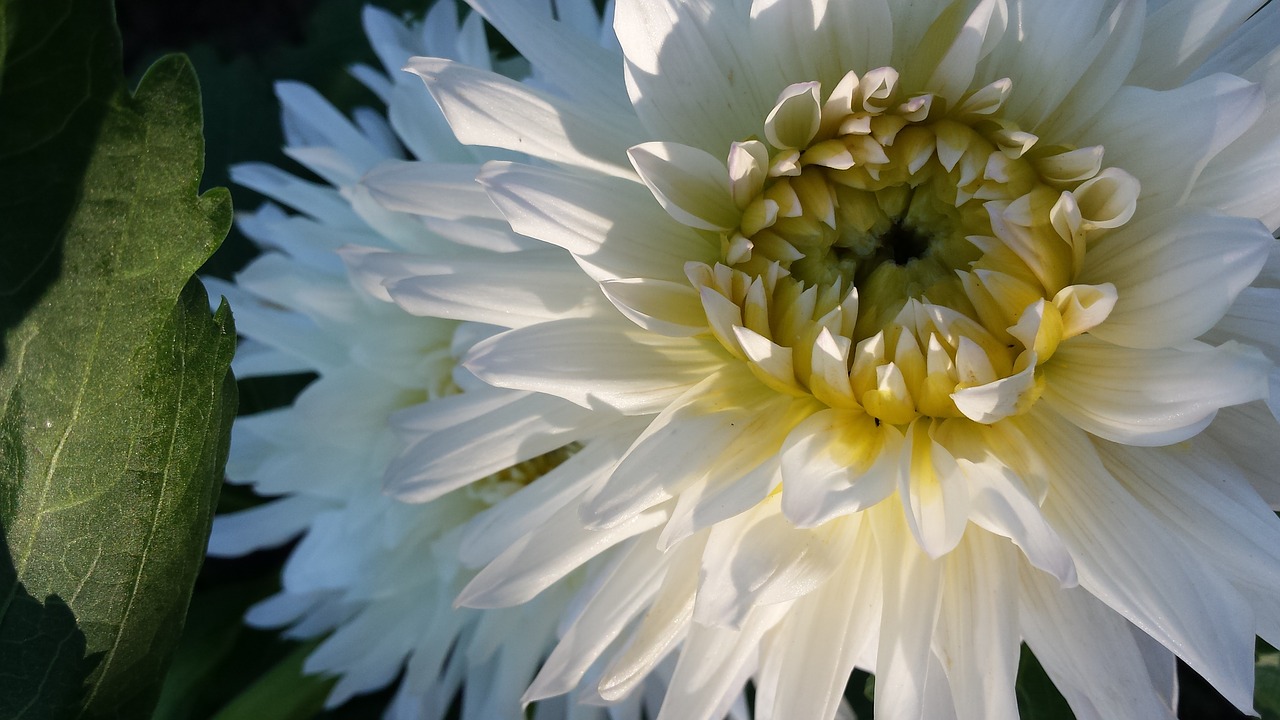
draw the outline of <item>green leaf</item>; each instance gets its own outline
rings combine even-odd
[[[1073,720],[1074,716],[1066,701],[1028,647],[1024,644],[1021,649],[1021,655],[1016,684],[1016,695],[1022,720]]]
[[[203,161],[199,91],[191,65],[178,56],[157,61],[131,96],[124,86],[110,0],[0,0],[0,304],[0,616],[0,718],[137,718],[149,714],[179,634],[204,549],[225,461],[237,393],[229,369],[235,333],[226,303],[211,317],[206,293],[193,274],[224,238],[231,221],[229,197],[223,189],[197,196]]]
[[[1271,650],[1259,654],[1256,664],[1255,709],[1264,720],[1280,720],[1280,653]]]

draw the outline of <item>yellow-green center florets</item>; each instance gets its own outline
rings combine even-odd
[[[759,379],[783,392],[812,395],[833,407],[860,408],[880,421],[902,426],[918,417],[966,417],[986,424],[1026,410],[1041,393],[1037,369],[1049,359],[1060,342],[1099,324],[1115,304],[1114,286],[1074,284],[1089,245],[1133,216],[1139,183],[1123,170],[1102,167],[1103,148],[1047,146],[998,114],[1012,86],[1004,79],[974,91],[952,109],[932,94],[904,95],[893,68],[880,68],[860,77],[850,72],[824,100],[817,82],[786,87],[764,125],[764,137],[733,144],[728,157],[729,188],[741,221],[721,236],[721,261],[714,267],[691,263],[688,275],[701,294],[713,331],[730,352],[747,361]]]

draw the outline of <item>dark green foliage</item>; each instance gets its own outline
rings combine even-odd
[[[125,89],[110,0],[0,0],[0,338],[0,520],[6,547],[0,566],[0,714],[4,718],[137,718],[149,714],[179,635],[203,552],[225,460],[237,392],[228,369],[236,337],[226,304],[211,317],[207,295],[193,274],[225,237],[232,215],[224,189],[197,196],[203,161],[199,91],[191,65],[181,57],[165,58],[148,71],[134,96]]]

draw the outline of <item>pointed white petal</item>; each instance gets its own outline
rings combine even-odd
[[[556,646],[522,698],[527,703],[572,691],[586,674],[590,666],[598,660],[629,624],[642,614],[657,593],[667,568],[650,537],[641,536],[630,547],[619,564],[603,581],[599,591],[595,593]]]
[[[594,170],[609,175],[630,176],[624,152],[642,135],[633,118],[625,113],[607,114],[530,88],[518,82],[443,59],[418,57],[410,60],[407,69],[423,78],[461,143],[502,148],[540,158],[554,163]]]
[[[707,344],[695,338],[668,338],[644,331],[621,317],[599,317],[557,320],[508,331],[476,344],[461,363],[473,374],[496,386],[543,392],[564,398],[585,408],[612,408],[625,414],[645,414],[660,411],[724,362]]]
[[[824,409],[804,420],[788,435],[782,449],[782,508],[787,517],[799,527],[815,527],[837,517],[853,513],[876,504],[891,494],[896,487],[899,470],[902,433],[889,424],[877,424],[873,418],[858,410]]]
[[[1267,598],[1280,595],[1280,521],[1249,485],[1230,457],[1206,449],[1185,453],[1098,443],[1098,451],[1105,465],[1131,493],[1238,588],[1254,597]],[[1269,600],[1254,606],[1258,621],[1257,632],[1270,642],[1275,642],[1280,631],[1280,613]]]
[[[568,505],[538,528],[517,542],[481,571],[461,592],[456,602],[458,606],[481,608],[506,607],[526,602],[566,575],[605,550],[633,536],[660,525],[666,518],[667,512],[660,509],[643,513],[608,530],[586,530],[576,520],[577,509]]]
[[[564,318],[584,318],[610,312],[591,282],[579,272],[567,255],[557,249],[549,248],[505,255],[501,258],[458,258],[434,262],[408,277],[392,281],[385,286],[392,300],[410,314],[483,323],[511,328]]]
[[[1254,402],[1222,410],[1208,428],[1196,438],[1195,442],[1205,444],[1233,458],[1256,491],[1274,509],[1280,509],[1280,475],[1275,471],[1280,465],[1280,425],[1265,403]]]
[[[1211,54],[1225,38],[1264,4],[1266,0],[1224,0],[1210,4],[1191,0],[1169,0],[1149,15],[1139,57],[1128,80],[1130,84],[1161,89],[1177,86]]]
[[[568,249],[591,277],[598,279],[644,277],[680,282],[685,280],[684,264],[689,261],[716,262],[720,248],[690,229],[672,220],[655,202],[650,192],[640,183],[556,171],[552,169],[491,162],[479,178],[516,232]]]
[[[586,35],[571,28],[563,20],[556,22],[531,10],[530,3],[519,0],[473,0],[469,3],[544,76],[568,95],[592,107],[615,112],[629,110],[629,103],[623,87],[618,81],[622,71],[621,57],[609,52]],[[558,2],[556,9],[563,12],[564,8]]]
[[[969,534],[945,559],[935,652],[948,680],[957,718],[961,720],[979,720],[1017,717],[1018,709],[1014,689],[1017,673],[1021,640],[1017,614],[1017,554],[1001,541],[979,530]]]
[[[936,559],[950,552],[960,541],[968,520],[970,504],[970,490],[956,460],[945,447],[933,439],[933,421],[926,419],[916,419],[908,429],[900,460],[901,464],[898,479],[899,496],[906,509],[906,521],[920,548],[932,558]]]
[[[448,220],[467,218],[499,219],[503,217],[476,180],[480,170],[479,165],[423,162],[385,161],[369,171],[360,181],[379,203],[390,210],[428,216]]]
[[[1091,330],[1093,336],[1126,347],[1158,348],[1197,338],[1216,324],[1241,292],[1257,276],[1275,240],[1258,221],[1180,209],[1147,218],[1114,232],[1105,243],[1087,253],[1080,283],[1114,283],[1119,298],[1105,321]]]
[[[677,221],[688,226],[705,230],[726,231],[739,224],[740,214],[732,199],[727,168],[721,161],[703,150],[671,142],[649,142],[630,148],[627,153],[636,171],[662,207]]]
[[[1079,427],[1101,437],[1126,444],[1150,446],[1172,444],[1191,437],[1207,426],[1218,409],[1264,397],[1267,393],[1266,380],[1271,365],[1258,351],[1231,342],[1216,348],[1195,342],[1172,348],[1141,350],[1118,347],[1084,335],[1063,343],[1044,371],[1046,388],[1042,399],[1053,409]]]
[[[932,657],[931,647],[941,601],[942,564],[929,558],[913,538],[903,519],[903,509],[895,503],[885,502],[869,513],[874,522],[876,543],[880,551],[884,593],[875,674],[877,679],[874,703],[876,715],[883,717],[922,718]]]
[[[733,143],[758,132],[758,124],[773,104],[779,87],[776,63],[740,49],[743,39],[749,37],[747,2],[686,3],[671,0],[619,0],[613,25],[626,58],[626,84],[637,114],[653,136],[680,142],[720,155]]]
[[[1052,580],[1025,567],[1020,574],[1022,586],[1019,620],[1024,638],[1051,679],[1069,703],[1074,714],[1081,720],[1107,720],[1111,718],[1151,718],[1155,720],[1175,720],[1174,712],[1157,690],[1126,621],[1081,588],[1063,590]]]
[[[774,496],[743,515],[713,527],[704,555],[700,585],[694,612],[695,623],[741,629],[755,608],[796,599],[814,591],[829,579],[847,553],[859,526],[857,518],[842,518],[815,529],[797,529],[781,514],[778,499]]]
[[[1024,431],[1037,440],[1032,449],[1040,472],[1051,473],[1054,478],[1043,511],[1072,551],[1082,587],[1176,653],[1243,711],[1252,705],[1254,624],[1251,610],[1239,593],[1203,558],[1157,520],[1109,474],[1083,434],[1048,413],[1035,412],[1025,417]]]
[[[464,485],[521,462],[554,450],[587,434],[589,425],[599,422],[589,412],[553,396],[491,389],[487,392],[476,391],[438,401],[429,402],[430,416],[417,415],[414,419],[420,423],[443,423],[440,430],[412,439],[412,444],[388,466],[385,476],[387,492],[407,501],[425,502]],[[488,411],[465,420],[451,418],[451,411],[459,407],[466,416],[483,407]]]
[[[1214,75],[1173,90],[1159,91],[1136,87],[1125,87],[1118,92],[1092,122],[1080,132],[1076,142],[1081,145],[1102,144],[1106,149],[1106,164],[1126,170],[1140,180],[1142,187],[1141,202],[1145,212],[1173,207],[1185,199],[1200,173],[1214,156],[1238,137],[1258,118],[1265,105],[1260,87],[1239,78],[1226,75]],[[1163,132],[1151,133],[1143,130],[1158,122]],[[1163,150],[1177,146],[1181,152],[1171,153]]]
[[[601,281],[600,288],[617,309],[642,328],[659,334],[678,337],[695,335],[707,331],[707,321],[698,292],[688,284],[648,278],[628,278]]]

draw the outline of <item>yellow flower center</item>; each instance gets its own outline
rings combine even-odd
[[[860,77],[850,72],[825,99],[817,82],[788,86],[764,124],[764,137],[733,144],[728,158],[729,188],[741,218],[736,228],[721,233],[721,261],[715,267],[691,263],[688,276],[700,291],[713,331],[730,352],[748,362],[759,379],[785,393],[811,394],[832,407],[861,408],[881,422],[903,426],[918,417],[966,417],[986,424],[1027,410],[1042,390],[1037,372],[1062,341],[1098,325],[1115,305],[1114,286],[1074,284],[1089,245],[1133,216],[1139,183],[1124,170],[1102,167],[1103,148],[1050,146],[998,115],[1012,85],[1004,79],[972,92],[953,109],[932,94],[903,95],[892,68],[879,68]]]

